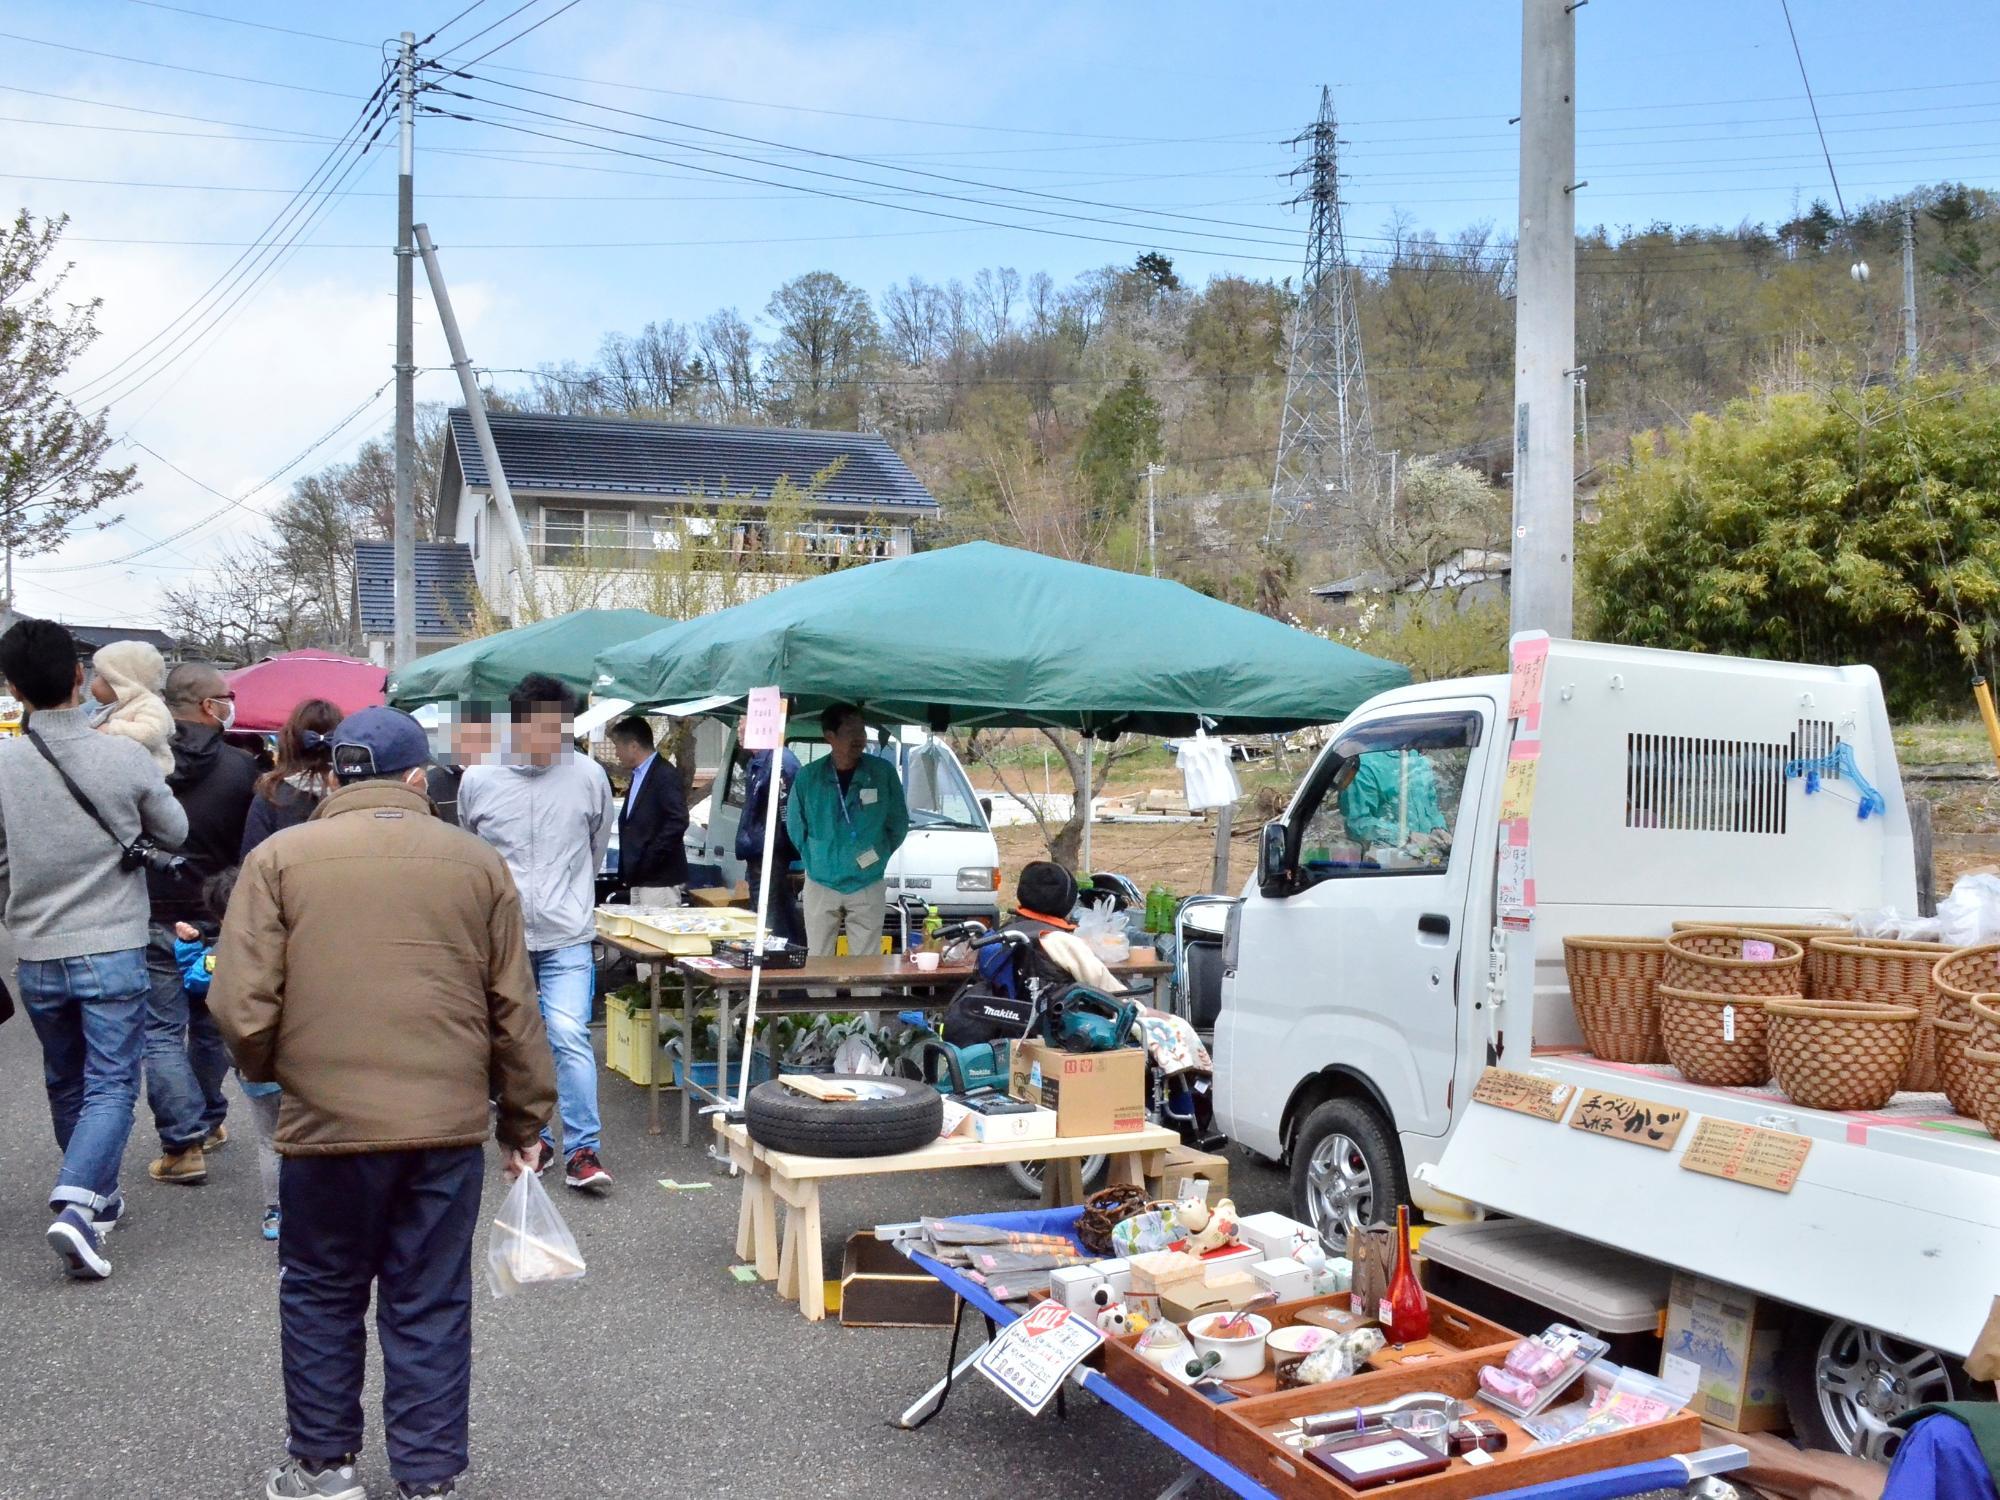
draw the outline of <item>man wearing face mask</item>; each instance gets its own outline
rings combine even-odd
[[[172,748],[175,765],[166,782],[186,816],[188,831],[178,869],[146,872],[152,913],[146,955],[152,991],[147,1014],[144,1067],[148,1100],[161,1141],[162,1155],[148,1166],[151,1178],[164,1184],[197,1185],[207,1180],[207,1154],[228,1141],[222,1084],[230,1059],[204,999],[188,996],[174,952],[176,923],[205,920],[204,882],[237,861],[257,775],[255,762],[221,738],[234,722],[235,699],[220,671],[208,662],[188,662],[171,669],[163,695],[176,723]]]

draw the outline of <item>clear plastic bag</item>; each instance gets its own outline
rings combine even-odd
[[[1078,917],[1076,925],[1077,936],[1086,942],[1099,959],[1108,964],[1121,963],[1130,959],[1129,913],[1116,910],[1112,898],[1106,897],[1103,901],[1087,905]]]
[[[487,1268],[489,1284],[493,1297],[508,1297],[533,1284],[576,1280],[586,1275],[586,1265],[575,1240],[534,1172],[521,1172],[503,1202],[489,1238]]]
[[[1954,948],[1978,945],[2000,939],[2000,876],[1985,872],[1973,872],[1959,878],[1948,895],[1939,905],[1937,916],[1940,940]]]

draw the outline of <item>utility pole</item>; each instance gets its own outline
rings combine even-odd
[[[1145,471],[1147,487],[1147,536],[1149,563],[1151,576],[1158,578],[1157,555],[1157,534],[1155,488],[1156,477],[1165,472],[1164,465],[1149,462]]]
[[[1574,449],[1571,371],[1574,366],[1575,275],[1575,179],[1575,10],[1580,0],[1523,0],[1523,20],[1519,222],[1517,256],[1511,628],[1516,632],[1539,628],[1558,638],[1571,634],[1573,607]]]
[[[1902,312],[1906,377],[1915,375],[1918,358],[1915,258],[1915,203],[1906,204],[1903,213],[1901,250],[1902,254],[1903,296]]]
[[[395,433],[395,505],[393,527],[393,617],[392,670],[406,670],[415,660],[415,619],[414,492],[415,472],[413,310],[413,150],[415,33],[406,31],[402,33],[399,76],[400,155],[398,188],[397,293]]]

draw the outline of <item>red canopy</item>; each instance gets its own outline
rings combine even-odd
[[[386,669],[360,660],[320,650],[300,650],[277,656],[225,674],[236,699],[235,728],[251,731],[275,731],[281,728],[295,706],[304,699],[318,697],[332,701],[346,714],[385,702]]]

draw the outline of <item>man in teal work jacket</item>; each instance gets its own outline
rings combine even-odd
[[[866,755],[866,726],[859,708],[838,704],[823,711],[820,722],[831,753],[797,772],[786,811],[786,829],[800,853],[804,871],[804,915],[809,953],[815,957],[832,956],[844,930],[851,955],[877,953],[884,925],[886,865],[907,836],[909,820],[900,778],[890,759]]]

